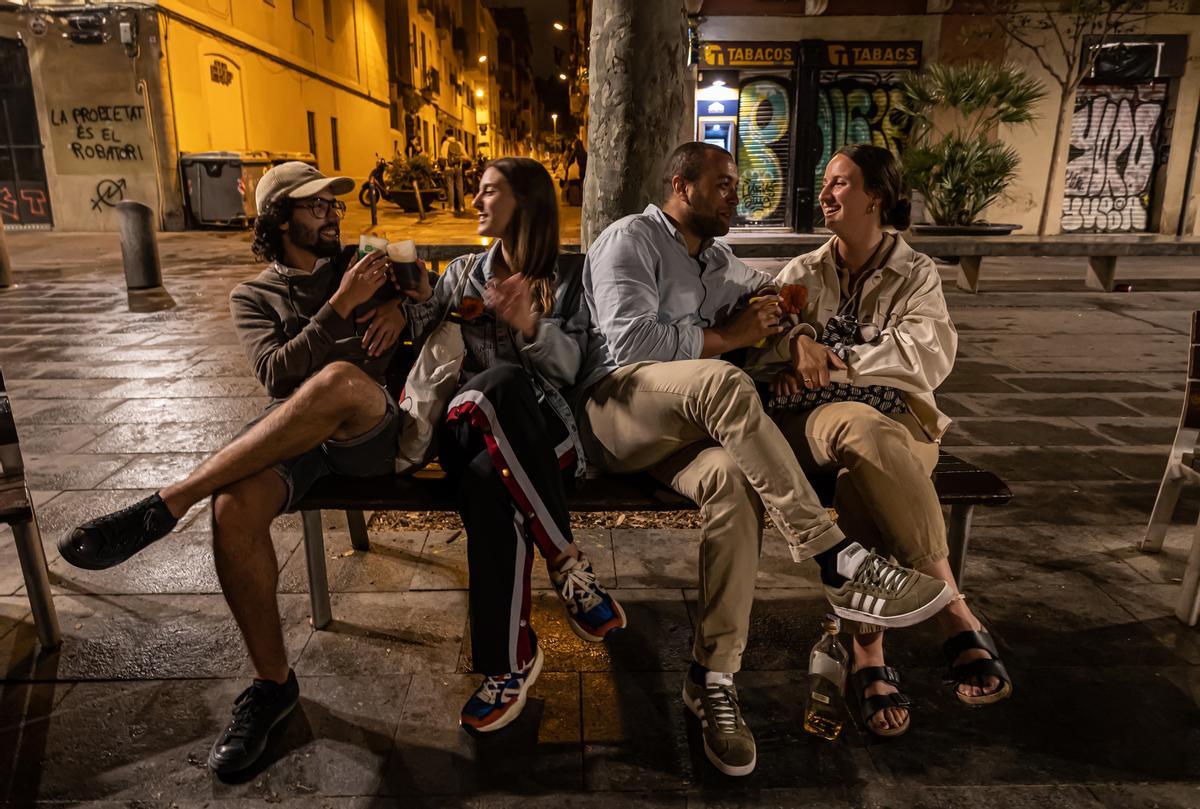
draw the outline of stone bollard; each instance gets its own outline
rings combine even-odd
[[[127,288],[131,290],[162,287],[161,267],[156,240],[156,225],[154,212],[149,206],[132,200],[126,200],[116,204],[120,221],[120,237]]]

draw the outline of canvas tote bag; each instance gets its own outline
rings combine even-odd
[[[468,279],[478,260],[477,255],[471,257],[441,315],[438,323],[428,334],[408,375],[398,403],[401,420],[395,464],[396,474],[403,474],[419,469],[428,463],[436,453],[436,436],[438,427],[457,386],[466,351],[460,323],[447,320],[448,314],[460,299]]]

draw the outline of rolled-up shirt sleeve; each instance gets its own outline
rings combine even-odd
[[[630,229],[609,234],[587,251],[589,301],[595,323],[605,338],[614,361],[621,366],[642,361],[668,361],[700,358],[703,344],[703,329],[697,325],[663,323],[660,319],[658,269],[659,253],[646,238]]]

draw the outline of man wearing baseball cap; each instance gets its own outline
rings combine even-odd
[[[319,478],[327,474],[376,475],[393,471],[399,425],[398,407],[381,382],[406,319],[397,301],[376,302],[387,278],[384,253],[373,252],[357,261],[355,248],[341,246],[339,222],[347,207],[335,196],[352,191],[356,184],[349,177],[327,177],[303,162],[288,162],[270,169],[259,182],[253,252],[268,265],[255,279],[240,284],[231,294],[232,319],[255,374],[272,399],[263,414],[183,480],[167,486],[134,505],[78,525],[59,540],[59,552],[71,565],[98,570],[119,564],[170,532],[191,506],[211,495],[214,557],[222,589],[245,641],[257,676],[235,703],[231,722],[212,747],[208,765],[222,775],[246,769],[263,753],[271,730],[298,704],[298,684],[287,660],[276,597],[277,563],[269,526],[276,516],[289,509]],[[427,277],[423,289],[410,294],[421,299],[429,295]]]

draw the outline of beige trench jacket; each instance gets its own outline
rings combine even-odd
[[[933,392],[951,372],[957,349],[957,333],[947,311],[939,275],[931,257],[913,250],[900,236],[884,266],[865,282],[857,314],[860,323],[871,323],[881,328],[881,339],[874,345],[858,345],[851,350],[847,372],[832,371],[831,380],[862,386],[872,384],[891,386],[904,392],[908,406],[931,442],[940,440],[952,421],[937,408]],[[747,363],[754,376],[764,380],[790,361],[789,338],[799,332],[816,338],[830,318],[837,313],[840,289],[831,237],[820,249],[793,259],[776,275],[776,284],[804,284],[808,290],[808,300],[802,319],[792,316],[794,327],[767,347],[752,352]]]

